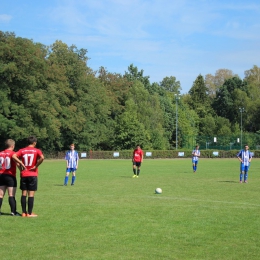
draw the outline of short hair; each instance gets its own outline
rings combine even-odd
[[[37,143],[37,138],[34,136],[29,136],[27,141],[29,145],[34,144],[32,143]]]
[[[71,146],[75,146],[75,144],[73,143],[71,144],[69,145]]]
[[[10,147],[15,145],[15,141],[11,139],[7,139],[5,142],[5,146],[6,148],[10,148]]]

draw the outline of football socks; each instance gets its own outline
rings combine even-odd
[[[32,214],[33,204],[34,206],[34,197],[28,197],[28,214]]]
[[[69,176],[65,176],[64,183],[64,185],[67,185],[68,184]]]
[[[8,198],[11,211],[12,212],[16,212],[16,208],[15,201],[14,197],[10,197]]]
[[[21,202],[22,212],[25,213],[26,213],[26,196],[21,196]]]

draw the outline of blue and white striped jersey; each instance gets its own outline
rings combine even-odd
[[[197,161],[199,160],[200,152],[200,150],[198,150],[194,149],[192,152],[192,156],[193,154],[192,159],[192,160]]]
[[[73,150],[71,150],[67,152],[65,156],[65,160],[69,161],[68,162],[68,168],[76,168],[78,160],[79,160],[79,156],[77,151]]]
[[[249,166],[250,164],[249,159],[253,158],[252,157],[252,153],[248,150],[247,151],[245,150],[240,150],[238,154],[237,153],[237,157],[241,158],[242,162],[245,166]]]

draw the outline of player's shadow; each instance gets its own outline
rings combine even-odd
[[[231,183],[237,183],[237,181],[231,181],[227,180],[225,181],[218,181],[218,182]]]
[[[54,184],[54,186],[64,186],[64,184]]]
[[[1,212],[1,216],[13,216],[9,213],[7,213]]]

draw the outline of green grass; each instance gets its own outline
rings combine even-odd
[[[154,259],[207,259],[212,260],[233,259],[259,259],[260,251],[260,204],[259,199],[260,175],[260,160],[254,159],[250,168],[248,184],[239,184],[239,162],[235,159],[200,159],[197,174],[192,173],[191,160],[187,159],[176,159],[172,160],[145,160],[141,168],[141,173],[139,179],[133,179],[131,160],[81,160],[75,186],[62,186],[65,173],[65,161],[45,161],[40,167],[39,186],[35,198],[34,212],[38,214],[38,218],[29,218],[13,217],[6,215],[0,216],[1,248],[1,259],[100,259],[104,260],[129,259],[149,260]],[[2,212],[10,213],[7,197],[3,201]],[[154,193],[156,187],[162,188],[163,193],[159,195]],[[17,193],[18,210],[20,211],[20,189]]]

